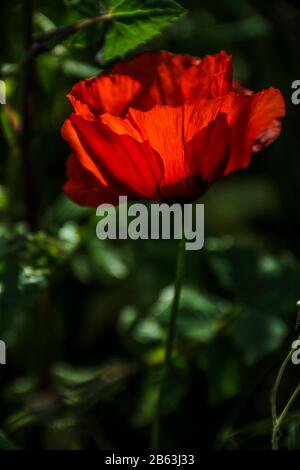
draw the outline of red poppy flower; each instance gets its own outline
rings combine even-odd
[[[68,179],[64,187],[66,194],[80,205],[96,206],[104,202],[117,204],[119,195],[127,195],[129,199],[148,199],[171,202],[191,201],[197,199],[217,180],[229,173],[248,166],[254,153],[271,143],[279,135],[281,128],[280,119],[286,114],[284,101],[279,89],[269,88],[255,94],[232,81],[232,58],[223,52],[200,59],[187,55],[176,55],[164,51],[156,53],[144,53],[127,62],[117,64],[110,73],[82,81],[75,85],[68,96],[75,111],[65,122],[62,129],[62,136],[70,143],[71,151],[67,166]]]

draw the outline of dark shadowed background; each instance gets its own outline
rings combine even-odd
[[[71,449],[147,448],[156,399],[175,267],[177,243],[164,241],[129,241],[100,242],[94,233],[97,221],[94,209],[84,209],[67,200],[62,191],[68,147],[60,135],[60,126],[72,109],[65,95],[77,80],[98,74],[106,67],[103,63],[104,28],[99,24],[68,38],[36,59],[31,82],[32,108],[32,163],[27,200],[22,190],[27,171],[19,151],[20,130],[21,76],[20,63],[25,60],[23,31],[25,16],[19,0],[1,0],[1,26],[0,73],[7,86],[7,106],[0,105],[0,338],[7,344],[7,365],[0,365],[0,448]],[[296,302],[300,296],[300,214],[299,193],[300,171],[300,107],[291,103],[291,82],[300,78],[300,8],[297,1],[191,0],[180,2],[189,12],[145,45],[138,45],[130,54],[146,49],[166,49],[200,56],[224,50],[233,55],[234,76],[250,89],[259,90],[272,85],[280,88],[285,96],[288,110],[281,137],[271,146],[255,157],[251,167],[227,177],[213,187],[202,200],[205,204],[205,247],[201,252],[187,252],[187,274],[178,326],[178,338],[173,370],[164,407],[163,444],[166,448],[269,448],[271,431],[270,394],[278,368],[295,339]],[[34,31],[41,34],[89,15],[97,1],[36,0],[34,7]],[[300,449],[300,401],[296,401],[283,426],[281,447]],[[279,406],[284,405],[300,380],[300,366],[290,364],[279,391]],[[29,218],[34,219],[35,231],[29,230]]]

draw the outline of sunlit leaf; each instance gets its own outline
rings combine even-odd
[[[146,0],[142,2],[138,0],[109,0],[108,5],[108,14],[111,15],[112,19],[108,32],[105,37],[104,50],[104,61],[108,62],[124,56],[129,52],[156,36],[167,26],[178,18],[184,13],[184,9],[175,1],[171,0]]]

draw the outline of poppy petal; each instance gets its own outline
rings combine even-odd
[[[231,129],[228,123],[226,114],[220,112],[215,119],[211,121],[208,125],[203,128],[188,142],[186,155],[188,171],[197,178],[203,192],[212,185],[215,181],[223,176],[230,157],[231,145]]]
[[[280,91],[273,88],[270,88],[259,93],[245,94],[230,93],[224,97],[204,102],[193,108],[188,108],[190,115],[187,128],[188,154],[188,165],[192,172],[196,171],[201,181],[205,182],[207,188],[220,178],[229,173],[248,166],[254,153],[268,145],[276,139],[281,129],[280,119],[285,115],[285,103]],[[193,135],[194,129],[201,129]]]
[[[270,88],[257,93],[250,95],[231,93],[224,101],[221,112],[226,112],[228,117],[228,122],[232,129],[232,149],[230,157],[225,173],[226,174],[249,165],[252,154],[270,144],[278,135],[281,128],[281,124],[279,120],[285,116],[285,103],[282,95],[278,89]]]
[[[232,90],[232,58],[224,52],[214,55],[209,55],[201,59],[184,54],[180,54],[176,55],[166,51],[160,52],[152,52],[140,54],[129,61],[120,63],[115,66],[112,73],[129,75],[139,81],[142,86],[140,92],[132,99],[131,107],[142,110],[148,110],[156,104],[175,106],[179,106],[185,104],[193,104],[198,99],[204,98],[209,99],[226,94]]]
[[[146,112],[133,109],[130,109],[127,118],[139,132],[145,142],[146,140],[151,146],[160,156],[163,162],[164,168],[164,177],[161,183],[161,187],[167,188],[174,194],[180,194],[183,199],[189,194],[191,189],[187,177],[185,159],[184,108],[180,107],[175,108],[168,106],[155,105],[157,106]]]
[[[210,100],[200,100],[198,104],[194,106],[187,105],[175,108],[158,105],[146,112],[130,109],[127,117],[139,131],[145,141],[149,141],[150,145],[157,151],[163,160],[165,172],[161,185],[185,199],[189,193],[191,200],[197,191],[203,191],[203,185],[208,187],[222,176],[235,170],[248,166],[255,151],[270,143],[277,137],[280,127],[278,119],[285,115],[285,106],[283,98],[279,90],[271,88],[260,93],[249,95],[243,95],[232,93],[225,96]]]
[[[97,206],[105,201],[106,203],[117,204],[118,202],[117,194],[113,193],[110,187],[100,182],[93,173],[87,170],[83,167],[75,156],[72,153],[67,160],[67,181],[64,185],[64,191],[68,196],[71,199],[75,202],[83,206],[93,207]]]
[[[76,113],[85,114],[89,112],[95,115],[98,115],[106,112],[116,116],[121,115],[126,112],[133,98],[141,88],[140,83],[136,80],[129,76],[116,74],[112,75],[105,74],[101,76],[84,80],[75,85],[68,96]]]
[[[116,65],[111,73],[83,81],[75,86],[69,96],[76,113],[71,115],[62,128],[63,137],[70,143],[72,154],[68,163],[68,181],[65,187],[66,192],[80,203],[94,205],[100,201],[116,201],[118,195],[125,194],[131,199],[146,198],[169,202],[195,200],[218,179],[233,171],[248,166],[253,154],[273,142],[281,132],[281,119],[285,114],[285,103],[280,91],[273,88],[255,93],[232,80],[232,58],[224,52],[201,59],[187,55],[177,55],[164,51],[152,53],[143,53],[128,61]],[[92,194],[88,196],[88,186]],[[80,182],[80,169],[83,175]]]
[[[131,199],[145,198],[152,199],[158,199],[158,186],[163,174],[163,166],[160,157],[150,146],[147,142],[138,141],[128,134],[118,135],[108,126],[99,119],[94,121],[88,121],[79,115],[71,115],[63,127],[62,135],[70,144],[73,154],[84,168],[92,173],[102,186],[109,186],[115,195],[126,195]]]

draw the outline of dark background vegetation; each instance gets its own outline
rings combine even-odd
[[[19,148],[21,87],[20,63],[24,60],[24,14],[18,0],[1,0],[1,48],[0,52],[1,74],[7,85],[7,106],[1,106],[0,157],[0,338],[7,343],[7,366],[0,366],[0,448],[71,449],[146,448],[155,405],[176,257],[177,242],[153,241],[130,241],[100,242],[95,235],[96,218],[94,210],[80,208],[66,199],[62,192],[68,148],[60,136],[60,127],[71,109],[65,95],[77,80],[97,74],[105,67],[100,61],[104,30],[97,26],[82,34],[73,36],[37,58],[32,89],[35,97],[32,138],[35,224],[39,230],[32,232],[26,220],[26,201],[22,189],[24,174]],[[300,223],[299,185],[300,177],[299,146],[300,107],[291,104],[291,82],[300,78],[299,59],[300,8],[297,1],[192,0],[180,2],[189,13],[146,44],[135,49],[165,49],[202,56],[223,49],[233,55],[235,78],[254,90],[276,85],[285,95],[288,111],[281,138],[255,158],[250,168],[229,176],[214,186],[202,200],[205,204],[206,242],[202,252],[187,252],[187,274],[178,326],[175,360],[164,409],[162,446],[171,448],[270,448],[270,392],[279,366],[295,338],[296,302],[300,295]],[[84,16],[76,8],[76,1],[36,0],[35,5],[34,28],[37,34],[78,20]],[[283,448],[300,448],[298,401],[285,421],[281,442]],[[299,368],[290,364],[279,392],[279,405],[283,406],[299,381]]]

